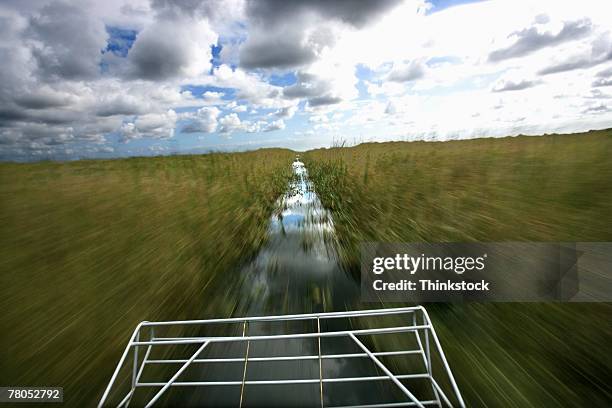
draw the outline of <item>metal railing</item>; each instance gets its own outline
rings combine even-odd
[[[220,319],[154,322],[142,322],[136,327],[99,403],[99,407],[108,406],[111,394],[118,393],[116,383],[123,368],[131,364],[130,388],[117,405],[119,407],[128,407],[137,389],[150,388],[159,390],[145,403],[147,408],[156,403],[170,387],[240,386],[240,407],[243,403],[244,389],[249,386],[266,385],[317,384],[320,395],[320,407],[324,406],[325,384],[335,383],[373,381],[392,381],[404,397],[404,401],[356,405],[360,407],[449,406],[465,406],[464,402],[427,311],[421,306],[412,307],[355,311]],[[263,380],[247,380],[248,362],[296,361],[300,360],[318,360],[319,378]],[[316,339],[318,353],[314,355],[250,357],[249,350],[252,342],[287,339]],[[191,366],[196,364],[237,363],[244,363],[241,377],[231,381],[178,381],[180,376]],[[327,378],[323,368],[323,360],[363,358],[370,359],[384,375]],[[406,324],[398,326],[329,331],[321,330],[321,323],[332,319],[372,318],[407,314]],[[187,337],[159,337],[155,335],[156,329],[186,327],[201,329],[220,324],[242,326],[241,334],[233,336]],[[316,331],[290,334],[247,335],[248,326],[257,322],[309,321],[316,322]],[[414,335],[415,349],[395,351],[373,351],[358,337],[391,334],[407,333]],[[213,343],[246,343],[244,357],[216,357],[198,358]],[[416,357],[424,372],[400,374],[393,373],[381,360],[393,356]],[[342,337],[350,339],[361,352],[357,353],[323,354],[321,348],[321,339]],[[150,358],[153,348],[173,345],[192,345],[198,349],[188,358]],[[142,378],[145,367],[160,364],[180,366],[166,382],[143,382]],[[410,380],[420,379],[429,382],[432,398],[420,399],[409,385]],[[452,392],[450,399],[437,378],[441,374]],[[435,371],[432,362],[432,348],[439,362]],[[368,319],[370,325],[378,320]]]

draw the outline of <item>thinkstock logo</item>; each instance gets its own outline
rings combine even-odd
[[[365,243],[361,245],[361,285],[362,301],[440,302],[483,301],[523,302],[528,301],[612,301],[612,293],[610,269],[602,266],[612,264],[612,243],[559,243],[503,242],[499,243]],[[609,277],[602,281],[601,276]]]

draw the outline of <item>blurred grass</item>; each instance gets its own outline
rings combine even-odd
[[[221,291],[205,291],[213,278],[228,273],[258,249],[264,239],[268,221],[276,199],[284,192],[291,173],[292,151],[278,149],[267,149],[254,152],[60,163],[0,164],[0,277],[0,385],[63,386],[67,406],[91,406],[96,404],[136,324],[143,320],[168,320],[198,318],[207,313],[220,317],[230,315],[235,304]]]
[[[603,130],[581,134],[470,140],[439,143],[413,142],[370,143],[348,148],[321,149],[305,153],[304,158],[311,179],[324,205],[332,210],[343,262],[355,275],[359,274],[359,243],[366,241],[398,242],[541,241],[612,241],[612,130]],[[497,407],[612,406],[611,304],[469,304],[432,304],[428,307],[448,358],[468,405]]]

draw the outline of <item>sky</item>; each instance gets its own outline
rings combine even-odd
[[[0,160],[28,161],[46,159],[63,160],[247,150],[263,147],[285,147],[297,150],[389,140],[447,140],[580,131],[612,127],[612,11],[607,1],[426,0],[254,0],[199,1],[195,0],[119,0],[89,1],[3,0],[0,4]]]

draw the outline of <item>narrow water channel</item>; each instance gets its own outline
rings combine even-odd
[[[331,214],[322,205],[308,178],[308,173],[303,163],[296,159],[292,166],[294,177],[283,197],[279,201],[270,221],[267,242],[253,261],[243,268],[241,275],[244,279],[242,287],[243,295],[239,310],[246,315],[306,313],[328,310],[340,310],[346,306],[346,301],[352,301],[360,292],[356,281],[341,269],[336,248],[336,238]]]
[[[285,194],[278,200],[277,207],[270,219],[266,243],[255,257],[241,269],[235,284],[239,298],[234,316],[272,315],[349,310],[359,301],[359,283],[341,267],[338,256],[333,220],[330,213],[322,205],[310,181],[304,164],[297,157],[293,165],[294,176]],[[207,387],[197,391],[191,402],[198,406],[234,406],[255,407],[321,406],[321,398],[325,406],[380,402],[381,395],[394,395],[387,382],[372,382],[325,384],[322,397],[318,382],[308,384],[276,385],[248,385],[244,388],[232,386]],[[319,360],[296,361],[249,362],[245,375],[247,380],[319,379]],[[316,339],[297,339],[286,341],[250,342],[248,357],[314,355],[320,353]],[[342,360],[323,360],[323,374],[325,378],[378,375],[372,363],[366,359],[346,359]],[[317,331],[314,321],[287,323],[253,323],[245,330],[248,335],[278,334]],[[224,381],[242,379],[245,373],[243,363],[203,366],[204,381]],[[206,354],[214,357],[235,358],[245,357],[246,343],[214,344]],[[328,354],[359,352],[349,339],[328,338],[321,341],[321,353]],[[329,321],[321,331],[348,330],[347,323],[336,320]]]

